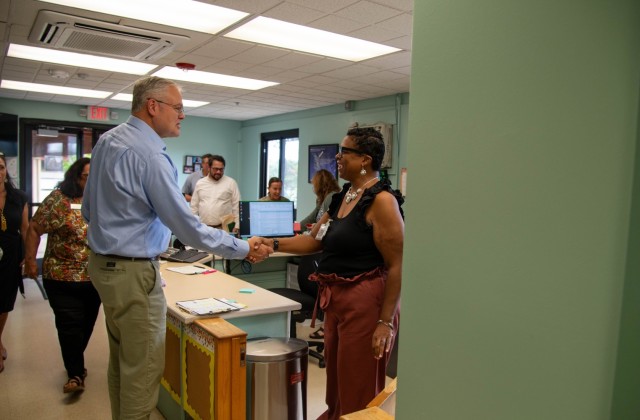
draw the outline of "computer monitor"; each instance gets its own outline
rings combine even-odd
[[[241,201],[239,210],[240,228],[240,236],[245,237],[257,236],[268,237],[285,237],[294,235],[293,225],[295,215],[293,202],[257,201]]]

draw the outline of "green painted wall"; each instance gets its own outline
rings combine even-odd
[[[412,80],[408,158],[407,210],[397,419],[585,420],[638,419],[638,264],[635,260],[639,246],[636,216],[630,220],[638,123],[640,4],[633,0],[574,0],[560,1],[465,0],[415,2]],[[619,372],[628,370],[635,379],[616,377],[616,360]],[[618,352],[618,335],[627,338]],[[634,294],[623,301],[623,289]],[[612,417],[612,401],[620,407]]]

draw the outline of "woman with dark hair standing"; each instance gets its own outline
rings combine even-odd
[[[33,279],[37,277],[36,255],[41,236],[46,232],[48,236],[42,269],[44,287],[55,315],[55,320],[62,356],[68,379],[63,388],[64,393],[83,391],[85,386],[84,380],[87,374],[84,364],[84,354],[93,330],[101,302],[98,294],[89,279],[87,269],[89,250],[86,237],[87,227],[80,212],[84,189],[89,173],[91,159],[81,158],[72,164],[57,188],[47,196],[37,211],[29,225],[26,244],[25,274]]]
[[[334,195],[329,209],[312,229],[311,234],[279,239],[261,238],[261,242],[277,251],[302,254],[322,253],[315,273],[308,278],[319,283],[319,305],[324,310],[325,354],[327,379],[326,392],[328,411],[319,418],[337,420],[342,415],[363,409],[385,386],[386,368],[398,329],[404,230],[402,207],[403,199],[399,192],[391,188],[389,180],[379,180],[379,171],[385,150],[381,133],[371,128],[350,129],[343,139],[336,158],[340,177],[348,181],[340,193]]]
[[[28,199],[25,193],[15,187],[7,170],[7,164],[4,154],[0,152],[0,286],[0,372],[4,371],[4,362],[7,358],[8,352],[2,341],[2,334],[8,317],[8,313],[13,310],[19,285],[22,278],[23,252],[23,245],[26,240],[26,234],[28,226]]]

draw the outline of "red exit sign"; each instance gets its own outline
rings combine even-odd
[[[105,107],[91,106],[87,106],[87,119],[97,121],[109,121],[109,108]]]

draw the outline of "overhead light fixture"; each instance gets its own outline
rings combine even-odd
[[[291,23],[265,17],[258,17],[224,35],[226,37],[300,51],[357,62],[371,58],[399,51],[400,49],[376,43]]]
[[[35,92],[83,97],[94,98],[105,98],[112,94],[112,92],[67,87],[32,83],[23,82],[8,80],[2,80],[0,83],[0,88],[17,90]]]
[[[191,0],[112,0],[106,1],[84,0],[40,0],[40,1],[123,17],[201,32],[215,34],[250,15],[244,12]]]
[[[193,100],[183,99],[182,104],[185,108],[195,108],[203,106],[208,104],[211,102],[197,101]],[[113,96],[110,100],[116,100],[120,101],[133,102],[133,95],[131,94],[120,93]]]
[[[10,44],[7,55],[9,57],[80,67],[128,74],[143,75],[158,67],[157,65],[111,58],[103,57],[87,54],[76,53],[17,44]]]
[[[221,74],[207,72],[194,70],[190,71],[184,71],[176,67],[172,67],[166,66],[156,72],[152,75],[160,77],[188,82],[212,85],[252,90],[257,90],[280,84],[279,83],[246,78]]]

